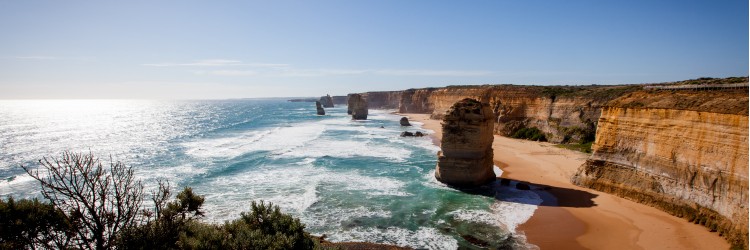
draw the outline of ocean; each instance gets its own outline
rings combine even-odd
[[[526,243],[523,235],[516,232],[516,227],[530,217],[542,199],[532,191],[522,191],[494,183],[474,192],[464,192],[447,187],[434,179],[437,148],[429,137],[399,137],[402,131],[433,133],[421,128],[419,122],[412,122],[413,127],[401,127],[398,122],[401,117],[388,110],[371,110],[367,121],[353,121],[346,113],[346,106],[327,107],[325,116],[317,116],[314,103],[287,102],[279,99],[249,99],[243,100],[189,101],[105,100],[0,100],[0,197],[32,198],[40,197],[38,184],[23,172],[19,165],[35,168],[42,157],[58,157],[63,151],[92,152],[107,164],[112,159],[133,167],[148,191],[154,189],[158,180],[168,180],[176,191],[188,185],[205,198],[206,221],[218,223],[236,218],[244,211],[248,211],[252,200],[264,200],[280,206],[283,211],[298,217],[313,235],[325,234],[330,241],[365,241],[429,249],[477,248],[470,241],[496,248],[526,249],[535,247]]]

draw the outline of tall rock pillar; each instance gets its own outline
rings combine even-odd
[[[320,101],[315,101],[316,105],[317,115],[325,115],[325,111],[323,107],[322,106]]]
[[[368,113],[368,104],[366,99],[359,94],[349,94],[348,103],[348,113],[352,115],[352,119],[357,120],[366,120]]]
[[[494,139],[493,134],[493,127],[494,117],[492,111],[487,103],[482,103],[474,99],[466,98],[452,105],[445,114],[442,123],[443,136],[441,142],[441,149],[438,153],[438,161],[435,176],[438,180],[449,185],[463,187],[478,186],[496,179],[493,169],[493,155],[492,144]]]

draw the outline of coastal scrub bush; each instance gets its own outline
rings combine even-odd
[[[0,249],[31,249],[40,248],[51,249],[55,248],[60,249],[64,249],[69,248],[75,230],[72,225],[63,212],[56,208],[52,204],[36,200],[22,199],[17,201],[10,196],[7,200],[0,200]]]
[[[545,134],[535,127],[530,127],[532,128],[522,128],[518,130],[511,136],[512,138],[523,139],[531,140],[536,141],[547,141]]]
[[[258,203],[253,200],[250,213],[242,213],[240,218],[226,223],[221,226],[216,226],[204,224],[195,224],[185,233],[180,235],[179,248],[188,249],[316,249],[320,247],[315,239],[304,231],[304,225],[296,218],[281,212],[279,207],[262,201]]]
[[[109,249],[114,242],[118,232],[123,229],[137,225],[141,219],[140,209],[143,197],[143,184],[135,179],[134,171],[120,162],[111,162],[106,169],[92,153],[84,154],[65,151],[60,158],[49,158],[45,157],[39,161],[41,168],[33,170],[25,166],[21,166],[29,175],[40,183],[43,197],[47,200],[58,210],[65,211],[64,216],[68,222],[75,225],[73,243],[77,247],[83,249]]]
[[[117,241],[117,249],[175,249],[181,234],[188,231],[203,216],[202,206],[204,202],[205,198],[194,193],[190,187],[185,187],[177,196],[175,200],[167,202],[171,197],[169,182],[159,182],[158,190],[152,192],[152,200],[155,208],[151,211],[143,211],[148,218],[147,221],[143,224],[124,229],[120,234]]]
[[[41,202],[37,200],[15,200],[11,197],[6,201],[0,200],[0,249],[174,249],[319,249],[321,240],[304,231],[305,227],[298,219],[281,212],[278,206],[263,202],[252,202],[248,213],[241,213],[240,218],[219,225],[202,222],[204,197],[193,192],[192,188],[186,187],[172,200],[169,183],[159,181],[157,190],[151,193],[152,209],[141,207],[144,198],[143,185],[135,178],[133,169],[119,162],[111,162],[108,168],[103,167],[99,160],[92,155],[66,152],[59,158],[42,158],[39,170],[21,166],[27,173],[41,184],[43,197],[50,202]]]

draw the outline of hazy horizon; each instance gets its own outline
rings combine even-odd
[[[140,1],[121,3],[0,1],[0,30],[5,38],[0,43],[0,99],[213,99],[313,97],[327,94],[342,95],[349,93],[458,85],[506,84],[527,85],[592,85],[659,83],[707,77],[748,76],[748,1],[715,1],[534,2],[479,1],[475,2],[407,1],[242,2],[238,1],[214,2],[185,1],[177,3]]]

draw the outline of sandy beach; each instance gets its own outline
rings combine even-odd
[[[544,191],[537,191],[544,200],[529,220],[517,230],[526,235],[528,242],[538,246],[542,249],[729,249],[729,244],[716,233],[710,232],[707,228],[670,215],[660,210],[609,194],[576,186],[570,183],[570,178],[587,157],[587,154],[555,147],[554,144],[514,139],[495,135],[493,144],[495,164],[503,170],[503,178],[527,182]],[[403,114],[411,120],[423,123],[423,128],[435,131],[432,135],[438,145],[442,135],[440,121],[430,119],[428,114]]]

